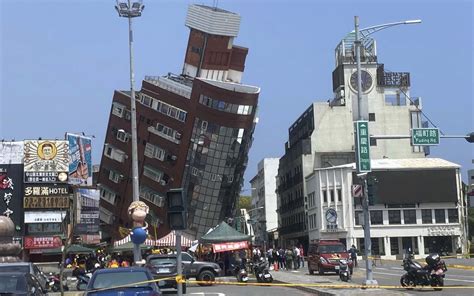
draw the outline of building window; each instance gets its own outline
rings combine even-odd
[[[390,210],[388,211],[389,219],[389,224],[401,224],[401,211],[399,210]]]
[[[145,94],[141,93],[140,96],[140,102],[144,105],[150,107],[151,107],[153,102],[153,98]]]
[[[370,137],[369,139],[370,143],[370,146],[377,146],[377,139],[375,138]]]
[[[159,207],[163,207],[165,202],[165,197],[161,194],[155,191],[148,187],[144,186],[140,186],[140,197],[154,204]]]
[[[104,155],[111,159],[115,160],[121,163],[123,163],[126,157],[126,156],[125,152],[122,151],[116,148],[115,148],[109,144],[105,144]]]
[[[125,111],[125,106],[116,102],[113,102],[112,107],[112,114],[117,116],[121,118],[123,117],[124,109]]]
[[[163,172],[159,170],[149,166],[145,165],[144,168],[143,175],[151,179],[156,182],[160,182],[161,181],[163,176]]]
[[[381,210],[371,210],[370,213],[370,221],[372,225],[382,225],[383,223],[383,211]]]
[[[443,209],[435,209],[435,223],[440,224],[446,223],[445,214],[445,210]]]
[[[403,211],[404,215],[404,224],[416,224],[416,210],[405,210]]]
[[[458,210],[456,209],[448,209],[448,219],[449,223],[459,223]]]
[[[375,113],[369,113],[369,121],[375,122],[376,121],[375,118]]]
[[[109,180],[110,180],[115,183],[119,183],[119,182],[121,178],[121,174],[119,172],[112,170],[110,170],[109,173]]]
[[[181,135],[179,132],[171,128],[160,123],[158,123],[156,129],[157,133],[164,138],[169,140],[175,143],[180,143]]]
[[[117,131],[117,133],[116,137],[119,141],[124,142],[128,142],[130,137],[130,134],[125,131],[122,129],[121,129]]]
[[[201,95],[199,101],[199,103],[208,107],[214,109],[225,112],[237,114],[242,115],[248,115],[252,114],[253,106],[249,105],[241,105],[229,103],[221,100],[211,98],[207,96],[203,95]]]
[[[29,234],[38,233],[61,233],[62,231],[62,224],[60,223],[34,223],[30,224],[26,224],[28,225],[28,232]]]
[[[106,187],[102,186],[101,186],[100,190],[101,198],[102,199],[108,202],[113,205],[115,205],[116,193],[114,192],[110,189]]]
[[[430,209],[422,209],[422,223],[425,224],[432,224],[432,210]]]
[[[337,189],[337,198],[340,203],[342,200],[342,191],[339,187],[339,189]]]
[[[330,191],[329,189],[330,193],[331,202],[334,202],[335,201],[334,194],[334,190],[331,189]]]
[[[323,200],[324,203],[327,203],[327,191],[326,190],[322,190]]]
[[[150,158],[155,158],[160,160],[163,161],[165,157],[166,153],[167,152],[163,149],[157,146],[150,143],[146,143],[144,154],[146,156]]]
[[[100,220],[101,220],[108,224],[112,224],[113,220],[113,213],[103,207],[99,207],[100,212],[99,214]]]
[[[361,211],[355,211],[355,225],[362,225],[363,216],[363,212]]]

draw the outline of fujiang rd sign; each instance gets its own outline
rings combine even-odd
[[[411,143],[415,146],[420,145],[439,145],[440,139],[439,133],[439,129],[435,128],[413,128],[412,131]]]

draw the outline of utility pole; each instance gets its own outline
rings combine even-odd
[[[369,158],[369,165],[368,170],[361,170],[361,166],[356,165],[358,175],[363,182],[363,191],[362,204],[364,219],[364,253],[366,260],[366,276],[365,285],[377,285],[377,281],[373,279],[372,267],[371,252],[370,218],[369,213],[369,207],[367,185],[367,172],[370,171],[370,158],[369,153],[370,145],[367,145],[367,154]],[[359,122],[364,120],[361,110],[362,102],[362,92],[360,50],[361,41],[359,38],[359,16],[354,16],[355,26],[355,42],[354,40],[356,58],[357,76],[357,94],[358,118]],[[359,142],[360,133],[359,124],[356,124],[355,134],[356,144]],[[360,153],[356,152],[356,163],[360,164]],[[359,145],[355,145],[356,149],[360,149]],[[367,124],[366,130],[368,134],[368,122]]]

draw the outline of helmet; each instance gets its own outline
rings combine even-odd
[[[429,255],[428,255],[425,260],[428,265],[433,265],[439,263],[441,259],[439,255],[440,254],[434,253]]]

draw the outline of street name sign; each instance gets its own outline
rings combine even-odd
[[[411,143],[416,146],[419,145],[439,145],[439,141],[440,137],[438,128],[413,128],[412,131]]]
[[[370,153],[370,146],[368,126],[368,121],[355,121],[354,124],[355,135],[356,169],[358,173],[365,172],[371,172]]]

